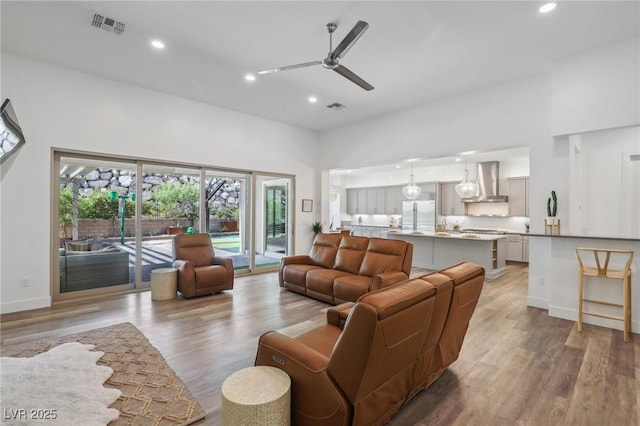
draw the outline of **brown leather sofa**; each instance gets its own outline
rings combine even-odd
[[[173,242],[174,258],[173,266],[178,270],[178,290],[187,298],[220,292],[224,290],[233,289],[234,281],[234,272],[232,259],[215,256],[210,235],[205,233],[199,234],[184,234],[176,235]]]
[[[413,251],[413,245],[405,241],[321,233],[316,235],[309,255],[301,255],[285,257],[281,260],[279,280],[280,286],[332,304],[338,304],[349,301],[356,301],[361,295],[408,279],[410,274]]]
[[[271,331],[260,336],[255,364],[274,366],[286,372],[292,379],[292,420],[295,425],[373,425],[382,424],[392,417],[411,397],[434,382],[449,365],[458,358],[470,319],[477,304],[484,281],[484,269],[472,263],[464,262],[444,270],[415,279],[408,280],[364,295],[355,303],[347,303],[328,309],[327,323],[293,338]]]

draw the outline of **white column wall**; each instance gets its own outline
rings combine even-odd
[[[11,99],[25,133],[27,143],[1,166],[0,217],[1,257],[0,309],[1,313],[50,306],[50,199],[53,195],[50,189],[52,148],[57,148],[242,169],[284,173],[296,175],[296,200],[307,198],[319,200],[320,189],[319,172],[314,164],[319,153],[317,133],[122,83],[2,53],[2,97]],[[310,224],[316,216],[297,221],[295,230],[296,252],[308,252],[310,245]],[[20,282],[28,279],[29,287],[21,287]]]

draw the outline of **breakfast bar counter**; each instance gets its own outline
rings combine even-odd
[[[506,272],[505,260],[506,256],[506,239],[504,235],[457,233],[441,233],[408,231],[388,232],[387,238],[403,240],[414,243],[413,266],[422,268],[438,270],[450,265],[464,261],[469,261],[484,267],[487,278],[495,278]]]
[[[632,332],[640,333],[640,286],[636,285],[640,274],[640,237],[631,235],[626,236],[616,235],[607,236],[599,235],[585,235],[567,234],[555,235],[536,233],[530,233],[530,252],[535,253],[534,261],[530,261],[527,305],[548,310],[549,316],[575,321],[578,315],[578,289],[579,285],[578,264],[575,251],[576,247],[600,248],[633,250],[635,254],[631,267],[632,279],[631,299],[632,303]],[[622,299],[621,287],[615,280],[605,281],[596,286],[594,278],[587,281],[593,298],[619,303]],[[590,324],[618,329],[622,329],[622,322],[593,316],[584,316],[583,321]],[[597,309],[611,315],[620,315],[619,309],[603,307]],[[613,258],[611,268],[619,269],[620,265],[613,264]]]

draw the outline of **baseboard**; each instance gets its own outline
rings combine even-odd
[[[547,299],[536,297],[528,296],[527,299],[527,306],[544,309],[547,310],[549,307],[549,300]]]
[[[0,314],[5,314],[10,313],[30,310],[42,308],[51,306],[51,297],[43,297],[45,298],[30,299],[4,303],[0,303]]]
[[[622,321],[613,320],[609,319],[586,315],[583,315],[583,323],[619,330],[623,330],[624,326]],[[555,306],[549,306],[549,316],[560,318],[572,321],[576,321],[578,316],[577,309],[571,309]],[[631,331],[635,333],[640,333],[640,321],[632,319],[631,324]]]

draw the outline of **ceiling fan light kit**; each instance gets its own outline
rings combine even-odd
[[[336,23],[329,23],[325,25],[330,37],[329,52],[323,60],[303,63],[258,71],[257,74],[262,75],[300,68],[321,65],[326,69],[333,70],[362,88],[368,91],[375,89],[372,85],[344,66],[340,64],[340,59],[342,59],[355,43],[364,33],[369,27],[368,23],[363,21],[358,21],[356,24],[335,49],[333,49],[332,36],[337,27]]]

